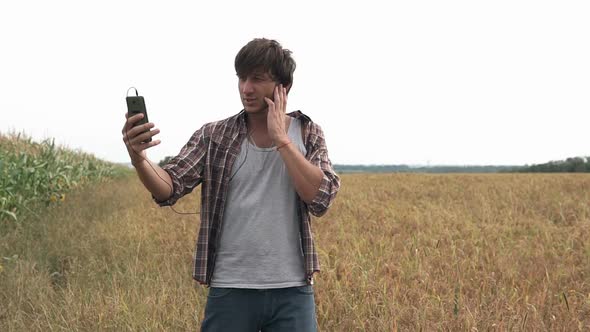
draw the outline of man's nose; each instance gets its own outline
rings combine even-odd
[[[242,91],[244,94],[253,93],[254,91],[254,86],[252,81],[248,78],[242,83]]]

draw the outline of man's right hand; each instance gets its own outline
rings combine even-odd
[[[150,123],[134,126],[143,116],[143,114],[137,114],[130,117],[125,113],[126,121],[122,131],[123,139],[129,154],[132,163],[135,168],[140,179],[144,185],[158,201],[163,201],[169,198],[173,192],[172,180],[167,172],[157,165],[148,160],[145,150],[154,146],[160,144],[160,140],[152,140],[151,142],[141,143],[160,133],[159,129],[154,129],[154,124]]]
[[[151,142],[141,143],[160,133],[160,129],[154,129],[154,124],[150,122],[142,125],[134,126],[144,115],[140,113],[129,117],[128,113],[125,113],[126,121],[122,130],[123,140],[125,144],[133,165],[135,165],[147,159],[147,156],[145,150],[154,146],[160,144],[161,140],[152,140]]]

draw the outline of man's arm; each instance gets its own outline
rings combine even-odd
[[[128,118],[123,128],[123,140],[127,148],[132,164],[135,168],[140,179],[156,201],[161,206],[172,205],[181,197],[192,191],[202,180],[203,167],[206,150],[202,128],[197,130],[182,149],[180,153],[162,168],[150,161],[147,157],[145,150],[160,143],[160,140],[154,140],[150,142],[142,143],[161,132],[157,129],[153,129],[153,123],[135,126],[132,125],[140,120],[143,114],[139,114]]]
[[[318,192],[324,174],[320,168],[313,165],[301,154],[294,145],[289,142],[278,150],[286,166],[295,188],[298,194],[303,201],[309,204],[311,203]]]
[[[159,201],[164,201],[171,197],[173,193],[173,188],[171,176],[166,171],[156,164],[155,164],[148,159],[145,159],[135,164],[133,164],[140,179],[147,190],[151,192],[155,199]]]
[[[313,200],[308,204],[308,208],[311,213],[318,217],[326,213],[333,202],[340,188],[340,179],[333,169],[328,153],[323,132],[320,126],[310,121],[307,128],[306,146],[307,150],[306,159],[313,165],[322,171],[322,176],[319,187]]]
[[[286,132],[284,121],[287,99],[286,88],[279,84],[274,93],[274,101],[268,98],[264,99],[269,106],[267,118],[267,123],[269,134],[277,146],[298,194],[303,201],[307,203],[311,213],[317,216],[323,215],[331,204],[340,186],[340,180],[333,170],[328,157],[322,130],[316,125],[310,125],[310,130],[314,132],[308,134],[312,140],[309,145],[312,151],[308,151],[309,159],[308,161],[291,143]]]
[[[295,187],[297,192],[301,198],[308,206],[310,212],[314,215],[319,217],[326,213],[335,198],[340,186],[340,179],[333,169],[329,159],[323,133],[320,127],[316,124],[310,122],[308,132],[309,130],[306,146],[308,150],[306,158],[290,143],[279,149]]]
[[[170,197],[172,193],[172,181],[168,173],[150,161],[147,157],[145,150],[159,144],[161,140],[151,140],[151,142],[146,141],[159,133],[159,129],[153,129],[154,123],[147,123],[142,125],[134,126],[144,115],[139,113],[131,117],[126,113],[126,121],[122,131],[123,139],[129,154],[132,164],[135,168],[140,179],[146,188],[158,199],[164,200]]]

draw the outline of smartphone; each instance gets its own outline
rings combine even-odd
[[[145,116],[137,122],[136,122],[134,126],[145,124],[149,122],[146,108],[145,103],[143,96],[127,96],[126,99],[128,111],[128,116],[130,117],[139,113],[141,113]],[[142,143],[150,142],[152,141],[151,137]],[[148,131],[150,130],[146,130],[146,132]]]

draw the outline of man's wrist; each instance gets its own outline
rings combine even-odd
[[[280,149],[285,147],[291,143],[291,141],[288,141],[282,144],[278,145],[277,144],[276,150],[279,151]]]
[[[276,146],[279,147],[290,143],[291,141],[289,137],[285,135],[286,136],[278,138],[275,142]]]
[[[144,162],[146,162],[146,160],[145,159],[133,160],[132,158],[131,162],[132,166],[134,166],[136,168],[141,167]]]

